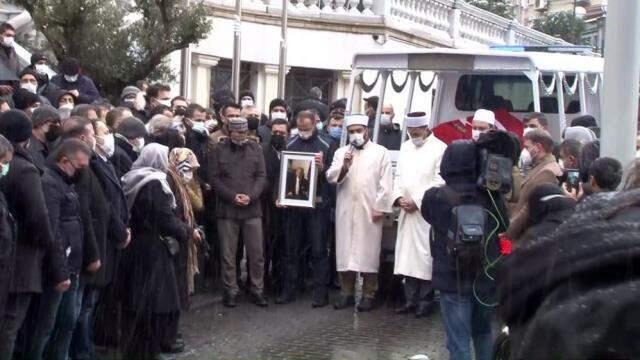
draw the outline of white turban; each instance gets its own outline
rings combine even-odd
[[[493,126],[495,126],[496,120],[495,115],[493,111],[482,109],[478,109],[474,114],[473,120],[475,121],[479,121],[487,123]]]
[[[367,115],[357,114],[352,115],[346,116],[345,122],[346,128],[347,128],[353,125],[361,125],[367,127],[369,122],[369,119]]]
[[[407,115],[405,118],[405,124],[407,128],[411,128],[428,126],[429,122],[428,118],[426,114],[418,116],[411,116]]]

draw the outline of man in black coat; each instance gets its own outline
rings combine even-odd
[[[100,95],[92,80],[87,76],[81,73],[80,65],[77,59],[73,58],[65,58],[61,65],[61,74],[54,76],[51,80],[51,82],[61,89],[70,91],[78,100],[79,104],[90,104],[99,99]]]
[[[42,178],[42,184],[55,246],[52,251],[47,253],[47,268],[44,288],[39,300],[35,326],[32,333],[27,338],[29,344],[26,357],[35,359],[46,358],[62,359],[67,356],[80,309],[80,299],[82,295],[82,287],[80,277],[83,268],[84,246],[85,241],[81,207],[75,187],[81,176],[84,169],[88,167],[91,151],[83,142],[73,139],[63,141],[52,155],[52,160],[46,168]],[[70,288],[63,294],[57,291],[53,285],[65,279],[70,279]]]
[[[15,262],[15,242],[16,232],[15,221],[12,215],[9,211],[7,203],[3,193],[0,190],[0,284],[10,284]],[[8,172],[13,155],[13,146],[5,137],[0,135],[0,182]],[[4,313],[5,306],[9,291],[9,287],[5,286],[0,289],[0,314]],[[2,319],[0,316],[0,329],[2,326]]]
[[[15,28],[9,23],[6,22],[0,25],[0,63],[12,74],[16,76],[16,80],[20,70],[20,66],[16,52],[14,48]],[[7,80],[0,81],[0,96],[4,96],[8,95],[12,92],[15,85],[17,85],[17,81]]]
[[[47,105],[42,105],[33,111],[31,118],[33,126],[32,135],[27,149],[32,157],[34,163],[39,169],[44,170],[46,161],[54,142],[57,140],[61,132],[61,119],[58,111],[51,106]]]
[[[277,206],[276,203],[278,199],[281,159],[281,152],[286,148],[286,140],[289,136],[289,122],[285,119],[273,119],[270,128],[271,131],[270,142],[262,145],[265,163],[267,182],[263,196],[263,227],[265,250],[265,280],[268,287],[269,285],[273,293],[279,294],[281,290],[283,278],[282,269],[282,250],[284,245],[285,225],[284,219],[285,213],[285,209]]]
[[[281,304],[292,302],[296,299],[297,290],[303,262],[303,249],[309,248],[311,253],[313,284],[314,290],[312,307],[322,307],[328,305],[328,291],[330,266],[329,262],[328,245],[329,212],[331,201],[330,185],[326,179],[325,173],[332,163],[335,147],[334,142],[324,137],[317,129],[315,114],[310,111],[302,111],[297,117],[298,134],[289,141],[286,148],[289,151],[311,153],[315,154],[315,161],[317,169],[317,189],[315,193],[309,194],[309,180],[304,180],[304,170],[300,168],[296,169],[296,177],[287,179],[293,186],[293,198],[305,198],[313,197],[316,205],[314,209],[304,208],[292,208],[287,210],[284,261],[284,284],[282,293],[276,301]],[[289,190],[286,195],[289,199]]]
[[[16,246],[16,260],[14,274],[7,303],[0,326],[0,359],[10,359],[13,353],[16,336],[25,318],[27,310],[34,295],[42,292],[43,256],[46,250],[51,249],[53,242],[43,193],[40,173],[34,164],[26,149],[26,145],[31,134],[32,128],[31,122],[23,112],[18,110],[11,110],[0,115],[0,133],[10,141],[14,148],[14,157],[10,164],[10,171],[0,182],[0,189],[5,195],[9,209],[15,218],[18,230]],[[70,281],[66,280],[54,285],[58,291],[66,291],[70,285]]]
[[[477,166],[478,152],[474,143],[470,141],[459,141],[449,145],[443,156],[440,169],[446,185],[428,190],[424,194],[421,207],[422,216],[431,225],[433,233],[430,242],[433,265],[432,284],[441,294],[440,305],[447,338],[447,347],[451,358],[472,359],[470,342],[473,341],[477,359],[487,359],[491,358],[493,344],[491,330],[493,307],[487,306],[495,302],[495,268],[486,264],[497,264],[499,257],[498,234],[506,231],[508,218],[503,198],[499,193],[491,193],[478,187],[477,182],[478,177]],[[482,263],[477,266],[465,266],[466,261],[458,257],[447,248],[449,234],[454,226],[453,221],[452,210],[460,204],[471,205],[479,205],[488,213],[486,230],[493,232],[485,235],[482,253]]]
[[[293,114],[294,118],[299,112],[307,110],[315,110],[318,114],[322,123],[328,118],[329,114],[329,109],[328,105],[321,101],[322,99],[322,91],[317,87],[312,87],[309,92],[309,98],[299,102],[294,108]]]
[[[116,145],[114,154],[110,159],[113,164],[119,179],[130,170],[133,163],[138,157],[139,152],[144,145],[147,132],[145,125],[142,121],[134,117],[130,117],[122,120],[114,136]]]

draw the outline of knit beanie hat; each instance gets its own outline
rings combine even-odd
[[[20,110],[10,110],[0,115],[0,134],[6,137],[10,142],[14,144],[23,142],[27,140],[31,137],[32,129],[32,123],[26,114]]]

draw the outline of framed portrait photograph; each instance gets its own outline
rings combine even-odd
[[[317,183],[317,167],[315,161],[315,153],[310,153],[283,151],[281,157],[281,163],[278,200],[281,206],[314,208],[316,195]]]

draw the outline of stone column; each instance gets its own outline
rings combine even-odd
[[[191,89],[192,101],[197,103],[205,107],[210,107],[210,101],[212,68],[216,66],[221,58],[204,54],[192,53],[192,60],[191,83]]]
[[[255,90],[256,92],[256,99],[263,112],[267,115],[269,108],[269,104],[273,99],[277,98],[278,92],[278,78],[279,66],[270,64],[257,64],[259,68],[256,78]],[[287,66],[287,73],[291,69]]]

